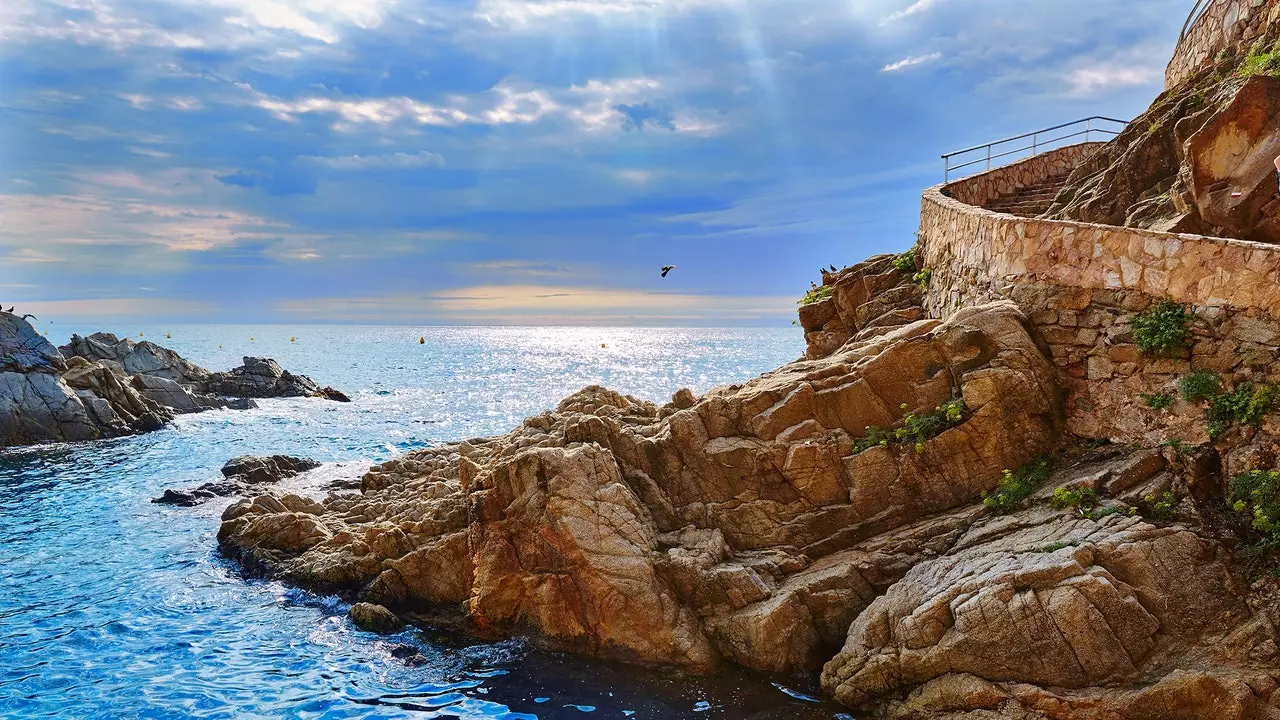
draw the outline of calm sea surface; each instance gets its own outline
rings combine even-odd
[[[125,718],[834,718],[840,710],[811,700],[802,681],[778,682],[738,672],[711,679],[676,678],[625,667],[530,651],[519,639],[493,644],[411,630],[386,638],[358,631],[346,621],[344,603],[260,580],[245,580],[216,551],[215,535],[226,500],[187,510],[149,503],[165,489],[213,480],[226,459],[241,454],[288,453],[325,461],[322,476],[358,475],[371,463],[436,442],[504,432],[586,384],[597,383],[650,400],[664,401],[681,386],[701,392],[719,384],[744,381],[801,355],[804,343],[797,329],[452,328],[191,326],[88,328],[42,325],[56,344],[101,328],[156,341],[213,370],[229,369],[249,354],[276,358],[285,367],[350,393],[350,405],[310,399],[262,401],[259,410],[186,415],[161,432],[105,442],[28,448],[0,453],[0,717]]]

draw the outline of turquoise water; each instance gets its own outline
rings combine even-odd
[[[225,459],[241,454],[288,453],[324,460],[321,476],[359,475],[368,464],[435,442],[504,432],[586,384],[597,383],[658,402],[685,385],[699,392],[718,384],[744,381],[801,355],[803,342],[796,329],[411,328],[186,326],[109,328],[118,334],[154,340],[215,371],[238,365],[243,354],[264,355],[353,395],[350,405],[310,399],[262,401],[260,410],[184,416],[163,432],[102,442],[11,450],[0,455],[0,717],[117,718],[832,718],[839,710],[806,698],[803,682],[778,682],[733,671],[715,679],[688,679],[532,651],[518,639],[492,644],[414,630],[383,638],[356,630],[345,619],[346,605],[271,582],[244,578],[216,552],[215,535],[224,501],[187,509],[150,504],[165,488],[194,485],[214,478]],[[100,328],[42,327],[56,343]]]

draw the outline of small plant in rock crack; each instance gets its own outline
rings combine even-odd
[[[1181,503],[1182,498],[1177,494],[1171,491],[1166,491],[1160,495],[1148,495],[1144,497],[1138,508],[1141,514],[1146,518],[1162,522],[1172,522],[1176,517],[1178,507]]]
[[[1141,352],[1149,355],[1168,354],[1187,346],[1190,324],[1194,316],[1185,306],[1169,300],[1164,300],[1155,307],[1145,312],[1137,314],[1128,322]]]
[[[914,274],[912,278],[915,283],[923,289],[927,289],[932,276],[932,269],[927,267]]]
[[[1274,546],[1280,545],[1280,471],[1272,470],[1254,470],[1233,476],[1230,480],[1228,502],[1233,511],[1242,515],[1249,521],[1252,529],[1262,534],[1267,542]]]
[[[1098,495],[1092,488],[1057,488],[1054,492],[1050,502],[1053,507],[1060,508],[1074,508],[1081,517],[1088,517],[1098,503]]]
[[[909,272],[914,273],[916,269],[916,250],[913,248],[895,257],[892,262],[892,267],[901,272]]]
[[[834,286],[824,285],[811,290],[796,303],[800,305],[808,305],[816,303],[828,298],[833,294]]]
[[[1059,541],[1047,544],[1039,549],[1039,553],[1051,553],[1067,547],[1076,547],[1080,544],[1078,540],[1072,539],[1073,540]]]
[[[873,426],[866,427],[866,435],[855,444],[854,453],[858,453],[875,446],[886,446],[892,444],[912,444],[917,452],[923,452],[925,442],[950,428],[960,424],[965,420],[968,410],[962,399],[956,398],[940,405],[932,412],[916,414],[912,413],[907,414],[896,429],[888,430]],[[904,403],[900,408],[905,411],[908,406]]]
[[[1189,403],[1212,399],[1222,393],[1221,377],[1210,370],[1198,370],[1183,378],[1179,382],[1179,390],[1184,400]]]
[[[1015,471],[1005,470],[996,490],[990,493],[983,493],[983,503],[989,509],[998,514],[1007,514],[1020,508],[1026,499],[1030,497],[1049,477],[1055,464],[1054,458],[1047,455],[1041,455],[1034,460],[1020,467]]]
[[[1173,395],[1161,392],[1159,393],[1141,393],[1140,397],[1148,407],[1154,410],[1161,411],[1166,410],[1173,406],[1175,399]]]

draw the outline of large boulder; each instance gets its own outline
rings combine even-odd
[[[10,313],[0,311],[0,371],[21,373],[32,372],[55,373],[65,368],[64,359],[57,349],[42,336],[24,319]]]
[[[865,340],[926,317],[922,305],[923,289],[913,280],[914,266],[908,271],[896,268],[894,255],[878,255],[858,264],[837,271],[823,272],[821,290],[826,293],[823,299],[799,307],[799,323],[805,332],[807,360],[826,357],[852,339]]]
[[[321,466],[316,460],[283,455],[268,456],[242,456],[231,459],[221,468],[222,480],[209,482],[188,490],[166,489],[162,495],[152,500],[153,503],[186,506],[195,506],[214,498],[235,496],[265,491],[268,486]]]

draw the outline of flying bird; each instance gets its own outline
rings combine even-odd
[[[24,320],[28,318],[35,320],[37,319],[35,315],[29,314],[25,314],[20,317]]]
[[[661,277],[665,278],[670,271],[676,267],[675,265],[670,265],[661,267]]]
[[[16,307],[17,306],[12,306],[5,312],[12,313],[13,313]]]

